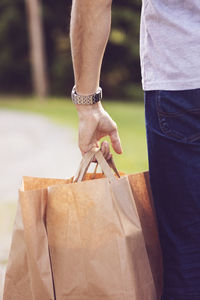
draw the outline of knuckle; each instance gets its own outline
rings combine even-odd
[[[114,130],[117,131],[118,127],[117,128],[117,123],[114,121],[113,120],[114,124],[113,122]]]

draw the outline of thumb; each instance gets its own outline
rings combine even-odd
[[[112,145],[113,149],[117,154],[121,154],[122,152],[122,148],[120,138],[118,132],[118,130],[117,129],[113,130],[110,134],[110,138]]]

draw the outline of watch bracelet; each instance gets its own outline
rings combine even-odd
[[[89,95],[80,95],[76,93],[75,86],[74,86],[72,90],[71,96],[72,100],[73,103],[76,104],[90,105],[94,104],[98,102],[102,99],[102,91],[101,87],[98,88],[96,93]]]

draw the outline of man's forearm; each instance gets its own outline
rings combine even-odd
[[[99,85],[102,60],[110,32],[111,22],[111,8],[112,0],[73,0],[72,9],[70,33],[71,41],[71,46],[73,63],[76,89],[77,93],[84,95],[92,94],[96,91]]]
[[[95,93],[99,85],[101,68],[103,56],[110,32],[111,22],[111,8],[112,0],[73,0],[70,32],[72,55],[75,80],[76,92],[81,95],[89,95]],[[110,136],[113,148],[116,153],[122,153],[121,145],[116,124],[102,106],[100,101],[95,104],[90,105],[78,104],[76,106],[79,117],[79,147],[83,155],[94,147],[98,147],[100,139],[106,136]],[[102,143],[101,148],[105,158],[109,160],[112,156],[110,152],[108,144]]]

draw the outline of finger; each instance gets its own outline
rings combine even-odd
[[[81,148],[79,147],[82,157],[88,152],[95,148],[99,148],[99,144],[97,143],[93,144],[91,144],[87,149],[87,151],[81,150]],[[97,162],[96,159],[93,159],[92,162]]]
[[[105,149],[104,142],[102,142],[100,148],[101,151],[104,157],[105,157]]]
[[[100,148],[102,153],[104,157],[105,158],[106,158],[108,150],[107,143],[108,142],[104,141],[101,143],[101,147]]]
[[[105,142],[106,152],[105,159],[108,160],[110,155],[110,146],[108,142],[106,141],[105,140],[106,144]]]
[[[107,161],[111,160],[112,158],[112,154],[110,153],[107,159]]]
[[[100,148],[100,147],[98,142],[92,143],[88,145],[86,145],[80,144],[80,141],[79,144],[79,148],[81,152],[82,156],[94,148]]]
[[[95,144],[96,147],[99,148],[100,148],[100,146],[98,140]]]
[[[112,131],[110,135],[110,139],[112,144],[113,149],[117,154],[121,154],[122,152],[122,148],[120,138],[118,132],[118,130],[116,129]]]

